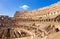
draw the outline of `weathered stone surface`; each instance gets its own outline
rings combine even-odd
[[[60,34],[60,2],[57,3],[50,6],[39,9],[30,11],[17,11],[15,15],[13,16],[15,17],[1,16],[0,17],[0,38],[2,39],[59,39],[60,37],[59,32]],[[59,37],[57,37],[57,36],[58,36]],[[56,37],[56,38],[55,38],[55,37]]]

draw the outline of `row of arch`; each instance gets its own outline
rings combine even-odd
[[[49,13],[42,16],[44,16],[47,17],[45,16],[54,15],[59,14],[59,12],[57,11],[53,12],[49,12]]]
[[[53,18],[41,19],[42,18],[38,19],[24,19],[20,18],[17,20],[22,21],[35,21],[46,22],[51,22],[49,21],[54,22],[60,22],[60,15],[56,16],[58,17]]]

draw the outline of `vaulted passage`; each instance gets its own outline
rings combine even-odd
[[[8,28],[6,32],[7,32],[6,35],[6,37],[10,37],[11,34],[9,33],[11,32],[9,28]]]

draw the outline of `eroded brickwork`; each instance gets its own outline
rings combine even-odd
[[[54,35],[56,36],[57,35],[59,37],[60,35],[59,34],[60,33],[60,2],[58,2],[57,4],[54,4],[50,6],[41,9],[33,10],[32,11],[17,11],[16,14],[14,15],[14,17],[2,16],[2,15],[0,16],[0,39],[55,39]],[[51,36],[52,38],[50,38]],[[56,33],[54,34],[54,33]],[[55,35],[55,34],[57,34]],[[53,35],[52,35],[53,34]],[[59,36],[58,35],[59,35]],[[53,37],[52,36],[53,36]],[[57,38],[57,37],[56,38]]]

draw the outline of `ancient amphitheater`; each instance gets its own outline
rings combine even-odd
[[[58,2],[49,6],[38,9],[30,11],[16,11],[15,15],[13,16],[15,17],[11,17],[0,15],[0,39],[60,39],[60,2]]]

